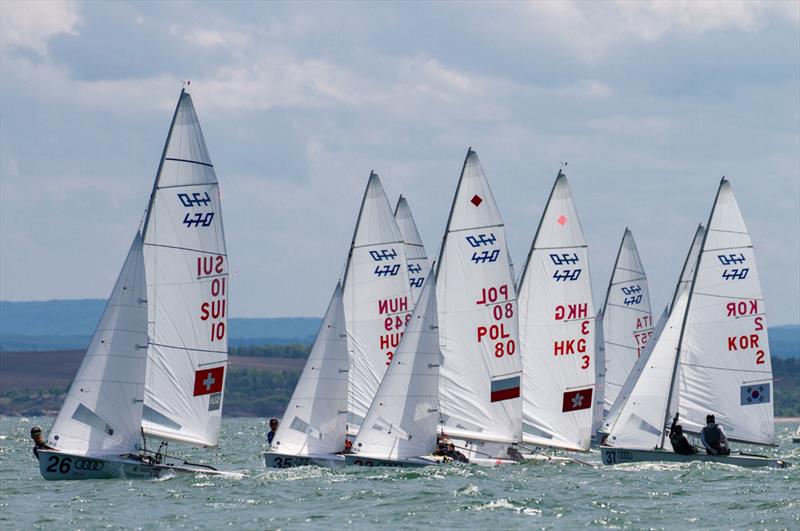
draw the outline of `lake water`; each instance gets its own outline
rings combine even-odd
[[[37,423],[47,430],[53,419],[0,417],[0,529],[128,528],[279,529],[349,528],[362,529],[514,529],[610,527],[657,528],[800,528],[800,444],[792,444],[791,435],[797,424],[779,424],[777,450],[754,450],[794,461],[797,466],[787,469],[748,469],[716,464],[663,465],[655,464],[592,468],[575,464],[519,465],[493,468],[462,465],[411,470],[393,469],[349,469],[331,470],[309,467],[299,469],[266,471],[261,459],[265,430],[263,419],[224,419],[220,448],[209,451],[174,447],[170,452],[225,469],[245,471],[250,476],[240,479],[177,475],[166,479],[147,481],[115,480],[46,482],[40,476],[29,443],[29,428]],[[598,452],[580,458],[600,464]]]

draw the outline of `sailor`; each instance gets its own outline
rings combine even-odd
[[[279,422],[277,418],[270,418],[269,424],[270,430],[267,435],[267,440],[269,444],[271,444],[278,428]]]
[[[690,444],[683,432],[683,428],[678,422],[679,415],[676,411],[672,424],[670,428],[669,437],[673,450],[676,454],[685,455],[692,455],[698,453],[698,451],[694,446]]]
[[[30,435],[34,443],[33,452],[38,461],[39,455],[37,451],[41,449],[46,450],[52,450],[56,449],[48,445],[45,441],[43,437],[41,428],[39,426],[35,426],[30,430]]]
[[[730,449],[727,438],[721,425],[717,425],[714,414],[709,414],[706,418],[707,425],[701,430],[701,441],[705,447],[707,453],[713,455],[730,455]]]
[[[447,450],[446,455],[452,459],[461,462],[465,463],[469,463],[469,459],[465,455],[460,452],[456,450],[454,443],[450,442],[447,446]]]
[[[437,448],[432,454],[438,456],[447,456],[448,454],[449,439],[445,435],[441,435],[437,437]]]
[[[345,439],[344,448],[343,454],[348,454],[352,453],[352,441],[349,439]]]

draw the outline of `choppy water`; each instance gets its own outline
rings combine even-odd
[[[794,461],[796,466],[786,470],[742,468],[711,464],[666,465],[654,464],[593,468],[572,464],[521,465],[491,468],[464,465],[412,470],[386,469],[344,469],[336,471],[317,468],[265,471],[261,458],[265,429],[262,419],[225,419],[219,450],[170,449],[174,453],[229,470],[245,470],[250,477],[233,479],[179,475],[155,481],[112,480],[45,482],[40,476],[30,448],[28,433],[34,422],[48,428],[52,420],[0,417],[0,525],[1,529],[32,528],[191,528],[214,529],[229,527],[240,529],[372,528],[413,529],[432,526],[441,529],[516,529],[606,527],[662,528],[800,528],[800,445],[790,443],[795,424],[778,427],[780,448],[765,452]],[[599,453],[582,458],[599,464]]]

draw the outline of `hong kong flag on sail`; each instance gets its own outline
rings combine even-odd
[[[562,412],[568,412],[586,409],[590,408],[592,404],[592,399],[593,389],[590,388],[565,392],[563,396]]]
[[[214,368],[197,370],[195,374],[194,391],[194,396],[197,396],[221,392],[223,388],[224,372],[224,366]]]

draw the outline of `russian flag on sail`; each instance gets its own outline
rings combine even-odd
[[[497,379],[493,379],[491,383],[491,402],[497,402],[520,397],[520,375],[510,377],[504,376]]]

